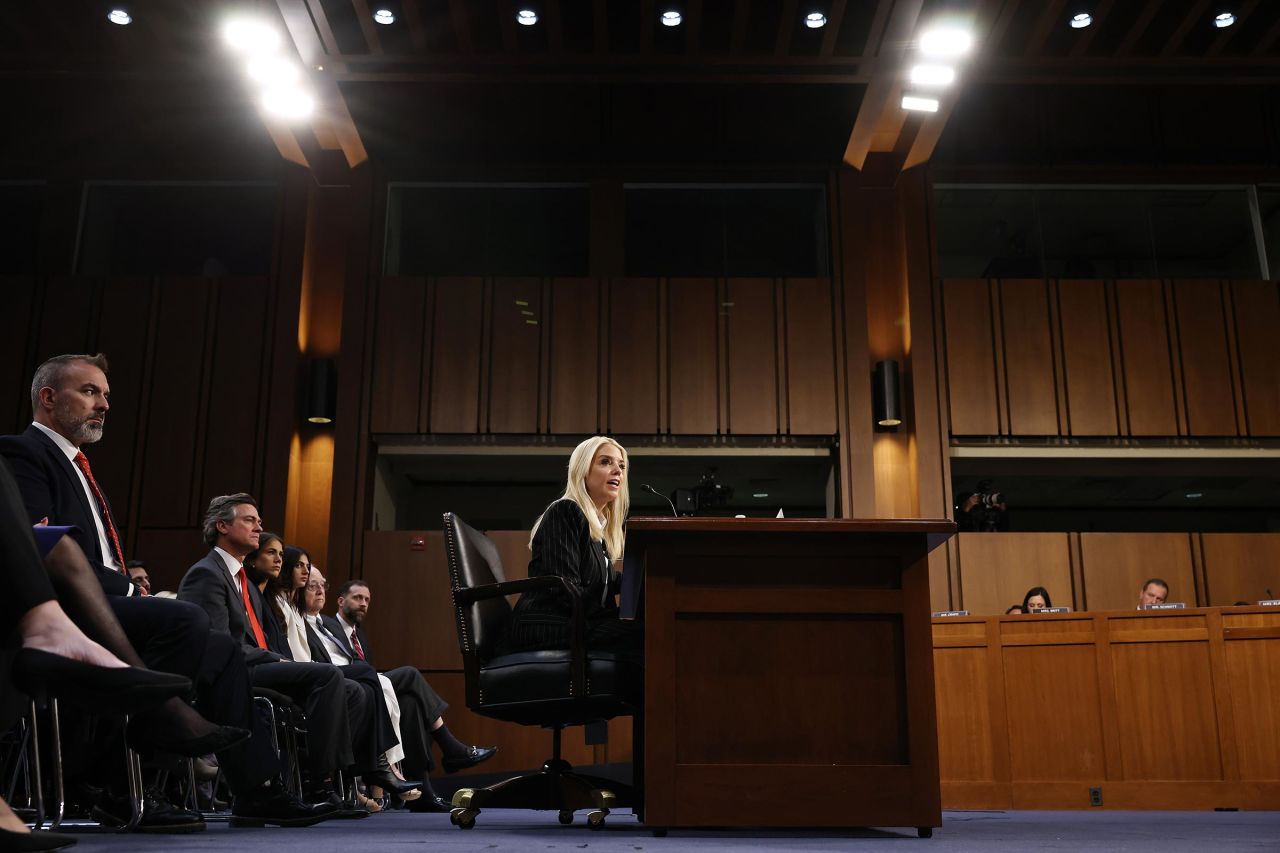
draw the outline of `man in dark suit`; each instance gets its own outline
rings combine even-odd
[[[70,534],[87,559],[96,581],[89,590],[82,585],[87,573],[63,571],[57,563],[46,563],[61,599],[82,630],[120,655],[132,655],[135,648],[148,668],[185,675],[196,684],[203,717],[173,700],[154,713],[134,717],[130,740],[189,755],[217,752],[240,811],[280,825],[311,819],[312,814],[279,783],[279,764],[270,745],[270,734],[254,712],[247,672],[234,644],[210,631],[207,615],[189,603],[146,596],[127,577],[120,531],[101,486],[96,482],[83,447],[101,439],[110,403],[104,355],[60,355],[43,362],[34,374],[31,390],[34,423],[21,435],[0,437],[0,454],[9,462],[31,522],[75,526]],[[200,815],[169,806],[159,797],[144,810],[143,828],[156,830],[202,828]],[[101,816],[118,821],[123,815],[106,803]],[[242,741],[245,729],[252,733],[249,742],[230,747],[231,741]],[[122,626],[126,640],[115,643]]]
[[[255,584],[249,581],[242,561],[258,547],[262,526],[255,499],[246,493],[215,497],[210,503],[204,519],[204,539],[213,549],[186,572],[178,591],[179,599],[197,604],[207,613],[214,631],[226,634],[239,643],[253,683],[286,694],[305,709],[308,721],[307,742],[313,788],[338,771],[350,771],[394,791],[403,786],[379,768],[379,757],[385,747],[379,731],[378,708],[367,692],[331,664],[292,661],[269,648],[266,628],[271,618]]]

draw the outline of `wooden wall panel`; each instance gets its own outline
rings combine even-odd
[[[366,531],[364,539],[363,578],[371,587],[371,603],[365,629],[380,669],[408,665],[424,669],[462,670],[442,531]],[[336,589],[331,587],[325,613],[336,611]],[[412,543],[422,540],[426,546],[418,551]]]
[[[50,357],[61,354],[83,352],[92,338],[95,279],[61,276],[50,276],[45,282],[39,318],[39,325],[32,368]]]
[[[1003,651],[1008,722],[1008,745],[1012,780],[1058,781],[1063,780],[1097,780],[1104,777],[1104,736],[1100,710],[1099,687],[1094,647],[1091,643],[1079,645],[1006,646]]]
[[[568,434],[596,434],[599,430],[600,352],[600,284],[594,279],[560,279],[552,282],[550,288],[550,305],[547,314],[550,323],[549,380],[549,424],[551,433]]]
[[[652,434],[659,430],[659,376],[658,281],[654,279],[616,279],[609,281],[608,365],[608,431],[612,434]]]
[[[1165,307],[1164,289],[1160,281],[1117,281],[1115,285],[1120,340],[1122,352],[1122,371],[1130,434],[1137,436],[1171,436],[1180,434],[1174,391],[1174,377]]]
[[[934,648],[935,695],[938,708],[939,730],[947,735],[938,739],[940,776],[949,780],[994,781],[996,774],[994,745],[992,735],[991,703],[984,701],[992,689],[988,661],[990,657],[984,645],[962,648]],[[935,626],[936,637],[940,626]]]
[[[1198,436],[1236,436],[1239,432],[1236,417],[1235,395],[1223,300],[1222,283],[1214,281],[1177,281],[1172,284],[1178,328],[1178,340],[1187,414],[1188,434]]]
[[[791,280],[784,281],[783,290],[785,304],[786,336],[787,414],[788,430],[791,434],[812,435],[832,435],[836,433],[836,384],[835,371],[836,357],[833,333],[833,317],[834,311],[832,285],[829,280]]]
[[[1245,746],[1237,749],[1240,775],[1244,780],[1280,780],[1280,739],[1275,736],[1280,730],[1280,643],[1275,640],[1242,639],[1225,642],[1224,654],[1236,744]],[[1242,616],[1224,616],[1224,622],[1255,627],[1275,627],[1275,617]],[[1228,623],[1228,628],[1238,626]]]
[[[1081,533],[1080,537],[1083,587],[1085,600],[1080,608],[1096,611],[1136,609],[1142,583],[1152,576],[1160,577],[1170,584],[1169,600],[1195,606],[1197,602],[1193,570],[1191,533]]]
[[[540,396],[542,297],[540,280],[529,278],[496,280],[493,284],[493,296],[491,308],[491,336],[488,378],[488,431],[496,433],[538,433]]]
[[[1205,533],[1202,537],[1205,574],[1208,600],[1204,603],[1215,606],[1227,606],[1239,601],[1255,602],[1262,599],[1280,596],[1280,533],[1259,534]]]
[[[773,435],[779,431],[778,404],[778,351],[775,288],[775,281],[766,279],[736,279],[727,282],[727,318],[728,428],[731,433],[740,435],[753,434]]]
[[[1009,433],[1019,435],[1057,435],[1059,431],[1055,360],[1050,319],[1048,284],[1040,280],[1007,280],[999,282],[1002,330],[1005,352],[1004,362],[1009,414]]]
[[[1118,434],[1114,365],[1112,361],[1106,287],[1103,281],[1065,280],[1059,282],[1057,290],[1065,374],[1065,394],[1069,434],[1075,436],[1113,436]]]
[[[424,320],[427,285],[426,280],[414,278],[384,277],[378,286],[372,373],[372,394],[370,402],[370,431],[374,433],[416,433],[419,428],[419,414],[423,392],[422,363],[424,348],[428,343],[424,338]]]
[[[36,305],[37,285],[34,277],[0,276],[0,293],[4,293],[5,311],[0,312],[0,390],[0,429],[3,433],[22,432],[30,421],[29,390],[31,375],[36,365],[28,363],[28,349],[31,344],[30,331],[34,326],[32,313]]]
[[[1261,281],[1235,281],[1231,285],[1237,341],[1248,434],[1254,436],[1280,436],[1280,357],[1280,296],[1277,283]]]
[[[942,287],[946,336],[946,366],[952,435],[995,435],[1001,433],[997,384],[995,343],[992,320],[990,284],[985,280],[946,280]]]
[[[426,419],[427,431],[435,433],[474,433],[480,431],[480,385],[484,321],[484,286],[479,278],[442,278],[436,281],[430,355],[430,408]]]
[[[1021,603],[1026,592],[1034,586],[1042,586],[1049,590],[1054,605],[1073,606],[1068,533],[959,533],[958,540],[961,606],[975,615],[1002,615],[1010,605]]]
[[[668,380],[670,421],[668,428],[672,434],[713,435],[719,431],[718,409],[718,313],[716,281],[701,279],[671,279],[668,283]]]

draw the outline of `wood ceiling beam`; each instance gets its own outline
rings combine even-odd
[[[462,0],[450,0],[449,5],[450,13],[455,32],[456,43],[461,54],[466,55],[473,53],[473,47],[470,29],[470,22],[466,5]]]
[[[427,54],[427,46],[424,20],[417,0],[401,0],[406,25],[408,29],[412,45],[415,53],[422,55]]]
[[[308,29],[313,29],[318,33],[322,47],[322,52],[330,56],[337,56],[341,54],[341,50],[322,6],[320,0],[305,0],[305,5],[312,22]]]
[[[518,37],[515,29],[521,25],[516,22],[512,14],[505,14],[512,9],[506,0],[493,0],[496,7],[495,13],[498,19],[504,54],[513,55],[518,54]],[[538,24],[544,27],[548,24],[543,15]]]
[[[828,16],[828,20],[825,27],[819,52],[819,56],[828,57],[833,54],[839,31],[847,4],[846,0],[833,0]]]
[[[1135,44],[1147,30],[1151,22],[1164,0],[1148,0],[1147,4],[1132,25],[1117,49],[1115,55],[1122,56],[1130,54]]]
[[[776,57],[784,57],[789,55],[797,11],[797,0],[785,0],[782,12],[782,17],[779,23],[774,52]]]
[[[372,54],[380,56],[383,52],[379,35],[377,31],[378,24],[374,21],[367,0],[351,0],[355,14],[365,41]]]
[[[1280,38],[1280,19],[1277,20],[1254,48],[1252,55],[1256,57],[1268,53]]]
[[[876,10],[861,55],[865,57],[874,57],[879,55],[882,39],[889,21],[890,13],[895,7],[895,0],[878,0]]]
[[[880,0],[875,18],[885,21],[879,33],[874,22],[867,44],[867,56],[875,55],[874,69],[857,114],[843,158],[845,163],[859,170],[863,167],[886,111],[901,110],[898,100],[902,90],[901,78],[907,46],[918,21],[924,0]],[[874,54],[869,51],[881,45],[885,46],[884,50]]]
[[[559,0],[546,0],[544,10],[546,14],[549,50],[555,54],[563,53],[563,24]]]
[[[700,48],[700,30],[702,18],[702,0],[688,0],[686,7],[685,23],[687,27],[685,52],[688,57],[696,56]]]
[[[1067,0],[1051,0],[1045,3],[1032,35],[1025,44],[1024,55],[1029,56],[1036,56],[1042,53],[1046,43],[1056,28],[1065,22],[1064,8]]]
[[[1210,0],[1198,0],[1192,7],[1177,29],[1163,47],[1161,51],[1161,56],[1175,56],[1186,38],[1198,23],[1208,26],[1207,15]]]
[[[642,0],[641,7],[640,50],[642,54],[648,55],[653,53],[654,39],[654,26],[656,14],[654,0]]]
[[[1101,0],[1093,14],[1093,25],[1087,28],[1080,34],[1069,52],[1069,56],[1076,57],[1084,56],[1097,33],[1101,31],[1105,25],[1107,17],[1114,5],[1114,0]]]

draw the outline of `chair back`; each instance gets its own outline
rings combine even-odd
[[[453,513],[444,513],[444,532],[451,588],[453,592],[459,646],[466,668],[472,672],[493,656],[497,642],[507,630],[512,618],[512,609],[504,595],[465,605],[458,604],[457,591],[506,581],[497,548],[488,537],[468,525]]]

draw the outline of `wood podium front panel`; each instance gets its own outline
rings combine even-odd
[[[638,557],[645,572],[646,692],[644,761],[644,821],[651,826],[940,826],[934,697],[929,628],[927,553],[955,528],[947,521],[880,522],[839,520],[631,519],[628,532],[629,560]]]

